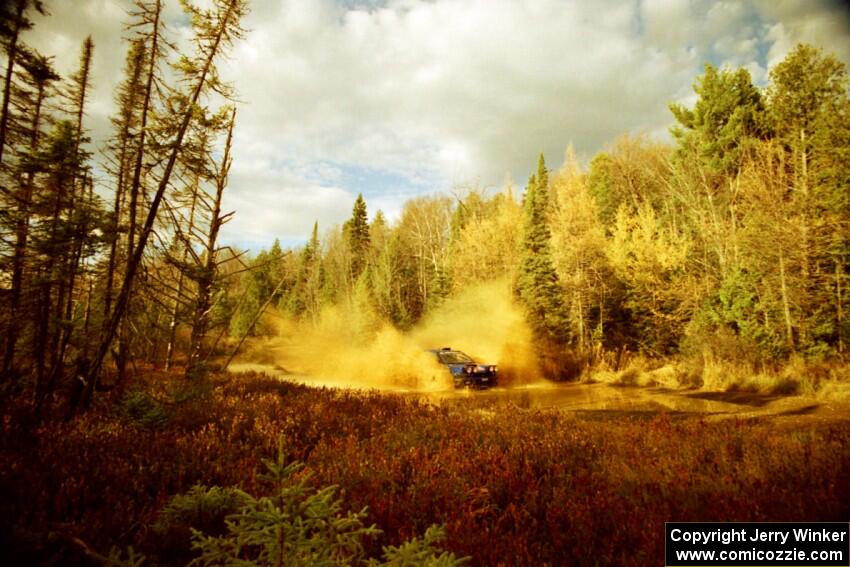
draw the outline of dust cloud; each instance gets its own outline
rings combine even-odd
[[[510,287],[505,281],[494,281],[466,289],[444,302],[411,331],[404,333],[383,322],[362,306],[332,307],[325,309],[317,321],[296,321],[276,313],[268,314],[269,322],[276,326],[277,335],[254,344],[237,362],[273,364],[288,373],[305,377],[308,381],[329,386],[399,390],[436,391],[452,389],[453,385],[449,372],[426,350],[447,347],[466,352],[481,364],[498,364],[500,385],[534,383],[538,374],[532,336],[521,310],[513,301]]]
[[[483,364],[499,364],[499,376],[502,383],[525,383],[536,382],[539,373],[536,362],[537,358],[531,331],[527,324],[522,310],[513,300],[511,288],[507,282],[500,280],[468,288],[445,302],[410,333],[411,339],[423,348],[433,348],[448,347],[465,352]]]

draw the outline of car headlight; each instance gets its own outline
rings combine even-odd
[[[489,371],[494,374],[497,373],[498,369],[496,365],[492,365],[489,367]]]

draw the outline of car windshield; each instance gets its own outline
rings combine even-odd
[[[454,351],[442,351],[438,353],[438,357],[441,363],[446,364],[461,364],[474,362],[471,358],[462,352]]]

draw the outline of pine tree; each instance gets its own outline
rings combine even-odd
[[[520,299],[525,306],[531,326],[539,338],[547,339],[557,344],[566,344],[569,339],[569,322],[558,277],[554,266],[551,247],[551,234],[548,226],[549,200],[548,173],[542,153],[539,158],[537,174],[530,177],[526,190],[524,205],[525,218],[521,257],[516,285],[516,289]]]
[[[27,13],[31,8],[42,14],[46,13],[41,0],[13,0],[9,2],[0,3],[0,36],[4,44],[7,63],[5,73],[2,106],[0,110],[0,164],[4,163],[4,149],[6,145],[9,120],[9,107],[12,94],[12,78],[21,50],[20,33],[31,28],[33,23],[27,18]]]
[[[18,148],[20,156],[15,177],[19,186],[9,207],[10,219],[14,225],[14,242],[8,322],[1,375],[6,375],[14,365],[15,350],[19,332],[25,321],[35,319],[34,312],[24,312],[25,269],[29,253],[29,241],[36,169],[32,157],[36,155],[41,139],[44,120],[43,106],[51,85],[60,78],[53,69],[50,59],[34,51],[19,50],[20,66],[24,70],[21,74],[23,85],[17,91],[17,99],[13,103],[28,123],[18,125],[24,137],[23,148]]]
[[[75,203],[72,198],[73,188],[88,157],[84,152],[78,150],[75,123],[66,120],[58,122],[28,166],[40,176],[39,193],[33,200],[33,214],[37,221],[33,223],[31,247],[39,253],[34,283],[40,290],[37,309],[35,341],[33,347],[33,355],[36,361],[36,384],[37,398],[40,402],[50,392],[62,373],[64,350],[74,322],[66,316],[67,302],[70,298],[68,283],[79,257],[76,252],[77,240],[85,237],[81,221],[83,217],[80,213],[86,203]]]
[[[289,312],[297,316],[308,314],[314,317],[318,315],[320,300],[321,283],[320,279],[322,258],[318,233],[318,222],[315,222],[309,240],[299,256],[299,267],[296,281],[286,297],[286,307]]]
[[[747,147],[766,133],[766,122],[762,97],[757,88],[753,85],[748,70],[741,68],[735,71],[724,69],[719,71],[707,63],[704,75],[697,79],[693,90],[700,96],[692,110],[677,104],[671,104],[670,109],[679,124],[670,130],[680,143],[680,158],[686,159],[693,155],[712,174],[734,174],[740,166]]]
[[[707,64],[704,75],[697,79],[693,89],[699,97],[692,110],[675,104],[669,106],[678,123],[671,131],[679,143],[671,161],[671,174],[666,176],[665,184],[668,188],[661,203],[652,203],[660,227],[670,224],[679,229],[672,232],[688,232],[692,234],[693,257],[702,259],[691,267],[691,276],[701,281],[701,299],[716,292],[727,278],[734,278],[741,267],[740,232],[744,215],[740,198],[740,181],[742,173],[763,141],[772,135],[762,94],[752,83],[748,70],[717,69]],[[657,339],[664,333],[656,332],[672,326],[651,321],[654,316],[647,315],[642,307],[637,318],[645,321],[646,334],[657,338],[643,342],[658,346],[659,352],[673,348],[676,339],[669,332],[666,339]],[[632,217],[647,226],[653,224],[637,209],[630,212]],[[672,322],[686,316],[680,313],[668,320]]]
[[[370,234],[368,221],[366,204],[362,194],[358,194],[353,207],[352,216],[344,225],[344,230],[351,254],[351,258],[350,279],[353,284],[359,277],[365,268],[367,263],[370,244]]]

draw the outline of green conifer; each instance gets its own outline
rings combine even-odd
[[[525,232],[522,245],[522,255],[516,285],[517,292],[527,311],[530,324],[539,338],[544,338],[562,344],[568,341],[569,328],[566,309],[560,285],[553,261],[551,247],[551,235],[547,222],[547,213],[549,206],[548,173],[542,153],[539,160],[537,174],[530,177],[526,191],[524,204],[525,220]]]
[[[345,223],[344,228],[345,235],[351,252],[351,282],[356,281],[366,267],[370,244],[370,230],[368,222],[366,204],[362,194],[358,194],[353,207],[352,217]]]

